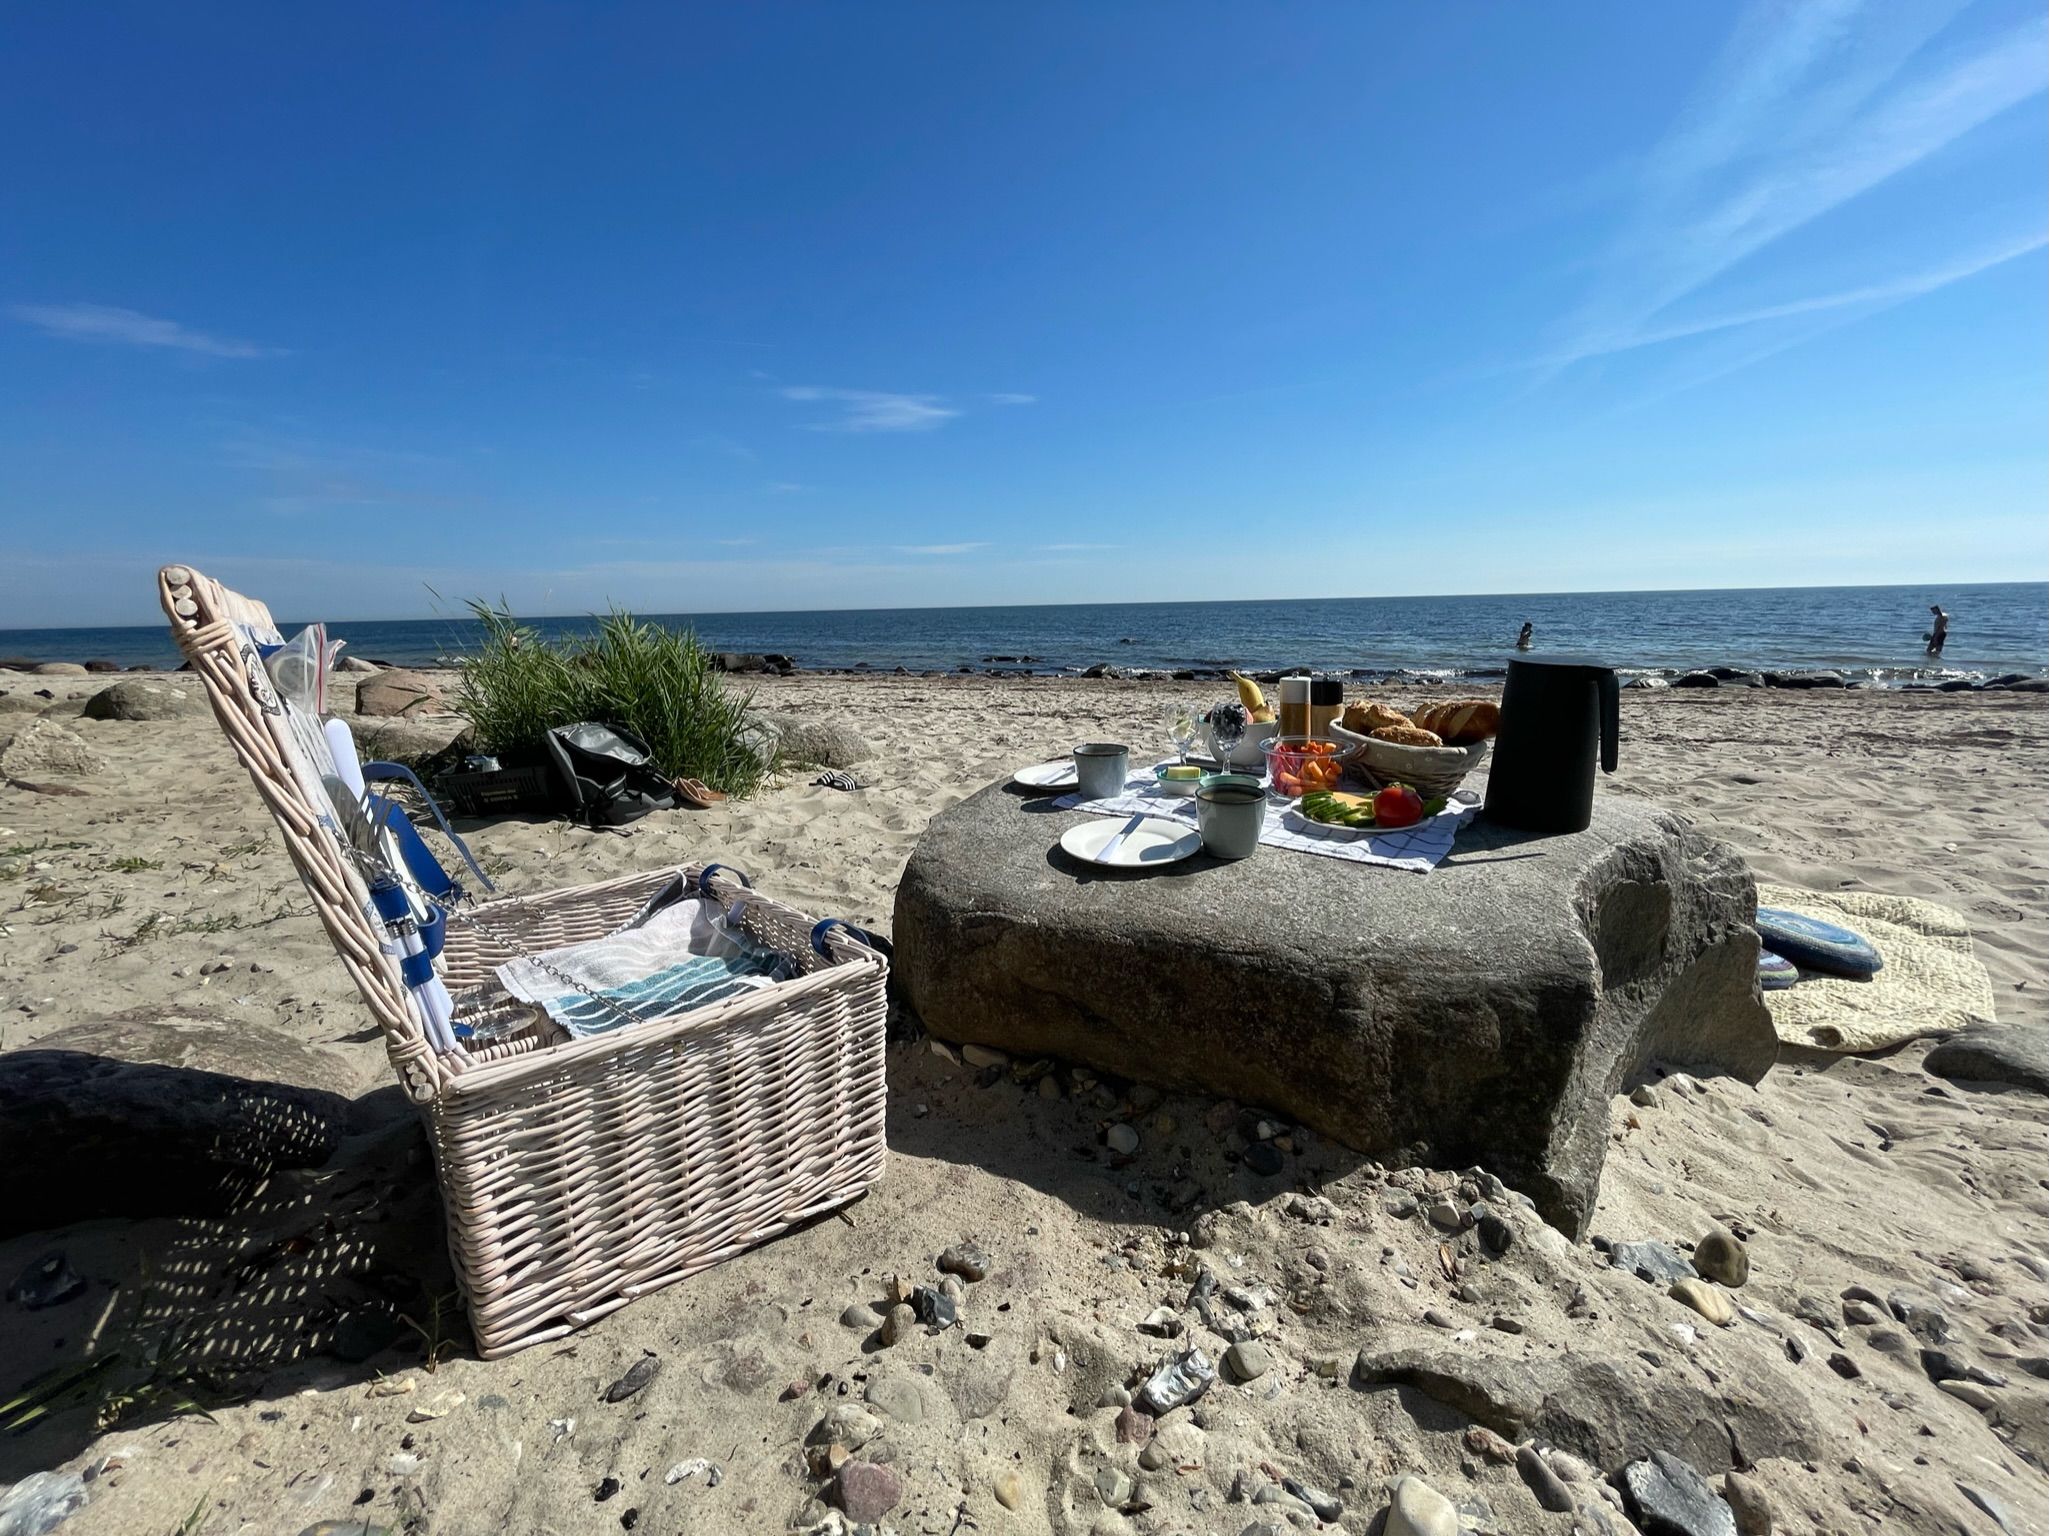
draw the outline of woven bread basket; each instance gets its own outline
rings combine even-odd
[[[1379,740],[1347,730],[1334,722],[1328,728],[1330,737],[1348,749],[1341,760],[1350,772],[1376,790],[1397,782],[1411,786],[1427,799],[1452,794],[1485,756],[1489,742],[1484,740],[1467,745],[1430,747],[1404,745]]]

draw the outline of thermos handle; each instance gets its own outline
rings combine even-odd
[[[1617,768],[1619,737],[1619,677],[1613,670],[1607,670],[1596,679],[1600,697],[1601,766],[1604,773],[1613,773]]]

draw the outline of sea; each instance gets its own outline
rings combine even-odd
[[[643,615],[666,625],[692,628],[713,651],[786,654],[800,670],[975,671],[1075,674],[1105,664],[1124,670],[1301,669],[1391,679],[1499,679],[1523,622],[1532,623],[1537,651],[1585,653],[1633,676],[1725,665],[1758,670],[1832,669],[1876,686],[2049,673],[2049,583],[2027,583],[968,607]],[[179,659],[165,627],[0,630],[0,658],[174,667]],[[451,664],[480,642],[480,629],[465,616],[328,623],[358,658],[400,665]],[[1923,638],[1937,602],[1952,615],[1947,651],[1939,660],[1926,656]],[[590,615],[524,619],[543,635],[566,637],[592,629]],[[303,620],[281,624],[288,636]]]

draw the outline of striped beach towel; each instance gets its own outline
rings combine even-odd
[[[710,902],[693,897],[661,908],[639,924],[602,938],[549,950],[500,965],[496,973],[509,994],[539,1006],[575,1038],[592,1038],[638,1022],[663,1020],[790,977],[795,969],[781,956],[744,938],[737,911],[722,913]]]

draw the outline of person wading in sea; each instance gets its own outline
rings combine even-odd
[[[1937,604],[1931,604],[1930,612],[1934,615],[1933,628],[1925,634],[1926,652],[1929,656],[1938,658],[1942,656],[1949,628],[1950,616]]]
[[[1533,644],[1533,623],[1526,620],[1522,626],[1515,647],[1520,651],[1527,651],[1531,649]]]

